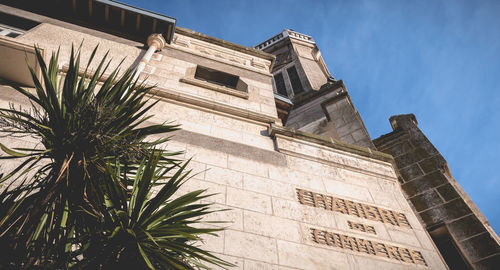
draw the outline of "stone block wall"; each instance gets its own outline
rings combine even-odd
[[[393,155],[400,175],[400,184],[413,208],[422,221],[426,229],[430,231],[440,226],[445,226],[454,240],[459,249],[470,264],[477,269],[496,269],[500,264],[500,247],[498,238],[486,219],[452,176],[444,158],[420,130],[414,115],[400,115],[391,117],[390,121],[394,131],[374,140],[374,143],[378,150]]]
[[[215,237],[207,237],[205,247],[238,265],[235,269],[421,269],[446,269],[429,237],[412,212],[398,185],[395,173],[390,163],[337,150],[298,138],[277,134],[270,136],[256,125],[240,118],[238,126],[231,127],[236,119],[230,116],[220,116],[218,121],[208,120],[213,112],[190,112],[188,117],[182,118],[183,123],[202,120],[213,129],[218,129],[226,121],[227,128],[239,133],[239,138],[261,134],[263,143],[267,140],[269,144],[254,145],[234,137],[224,139],[185,130],[175,135],[167,146],[179,150],[185,150],[185,158],[194,157],[191,166],[197,174],[183,186],[182,192],[208,187],[208,192],[217,194],[208,201],[215,203],[216,208],[230,208],[230,211],[215,214],[208,219],[230,221],[226,230]],[[316,207],[309,202],[301,203],[298,190],[341,199],[348,202],[373,206],[405,214],[410,226],[396,225],[365,217],[361,213],[332,211],[322,206]],[[315,229],[338,235],[370,241],[398,247],[401,251],[406,248],[420,252],[428,266],[379,255],[363,252],[360,246],[329,246],[326,240],[315,241],[310,229]],[[360,230],[364,226],[371,226],[376,233]]]
[[[164,147],[173,151],[184,151],[183,158],[192,158],[190,165],[195,174],[182,188],[181,193],[203,188],[216,195],[206,199],[216,208],[232,210],[212,214],[208,219],[229,222],[218,236],[206,237],[203,247],[236,264],[237,269],[447,269],[430,238],[412,211],[400,188],[389,156],[363,147],[335,142],[309,134],[299,137],[287,133],[276,118],[268,60],[228,49],[206,41],[195,40],[179,34],[178,41],[160,53],[154,54],[143,75],[159,86],[155,98],[161,101],[152,109],[150,123],[174,122],[183,126]],[[109,50],[114,59],[120,59],[127,54],[126,65],[133,65],[144,50],[126,42],[101,37],[99,33],[91,34],[45,22],[22,36],[19,40],[30,45],[37,43],[49,50],[61,46],[63,62],[72,43],[79,43],[81,39],[90,40],[82,49],[83,58],[87,59],[93,46],[98,43]],[[181,81],[189,69],[199,64],[207,65],[237,74],[248,86],[248,99],[220,92],[204,86],[187,84]],[[8,90],[0,88],[1,107],[19,101]],[[281,127],[282,131],[276,132],[272,125]]]

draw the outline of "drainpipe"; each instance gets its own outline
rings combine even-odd
[[[136,72],[132,81],[138,80],[137,79],[144,69],[146,65],[150,60],[152,55],[157,51],[161,51],[166,45],[167,43],[161,34],[160,34],[155,33],[148,36],[147,41],[148,49],[145,54],[140,61],[136,69]]]

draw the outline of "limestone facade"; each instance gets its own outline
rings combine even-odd
[[[253,48],[248,48],[177,27],[170,41],[146,58],[149,49],[142,43],[1,4],[2,12],[36,21],[38,25],[15,37],[0,36],[0,56],[10,44],[16,44],[17,48],[31,48],[35,43],[42,48],[46,57],[59,48],[61,53],[59,65],[63,76],[71,46],[82,44],[82,62],[86,62],[92,49],[99,43],[98,59],[107,51],[113,59],[111,70],[124,58],[123,67],[143,66],[140,77],[156,87],[154,98],[161,100],[152,111],[151,122],[162,123],[167,121],[181,124],[182,128],[165,147],[173,151],[184,151],[184,158],[192,158],[190,166],[196,174],[182,187],[182,193],[203,188],[216,195],[207,199],[216,208],[231,210],[212,214],[209,219],[229,222],[218,236],[205,238],[204,247],[235,264],[238,269],[448,269],[431,238],[408,202],[400,186],[394,160],[391,155],[376,151],[352,103],[345,103],[342,109],[335,99],[324,103],[323,117],[337,108],[338,112],[329,115],[330,119],[336,119],[335,128],[320,132],[288,128],[278,116],[273,83],[274,56]],[[328,81],[327,71],[317,62],[309,62],[301,75],[307,92],[317,90]],[[235,87],[229,87],[196,77],[199,67],[236,77]],[[23,103],[10,89],[0,86],[0,106]],[[320,54],[307,42],[301,41],[298,54],[311,61]],[[24,145],[34,143],[28,139],[2,139],[2,143]],[[339,111],[347,111],[341,119],[337,117]],[[348,95],[337,100],[349,102]],[[2,164],[2,169],[8,169],[11,164]],[[296,117],[308,114],[306,109]],[[338,87],[327,93],[337,93]]]

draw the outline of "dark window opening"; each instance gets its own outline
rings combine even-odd
[[[294,66],[292,67],[287,69],[288,77],[289,75],[290,80],[293,90],[294,94],[296,95],[302,92],[304,92],[302,85],[297,72],[296,68]]]
[[[0,12],[0,24],[1,26],[0,31],[0,35],[6,36],[14,38],[20,35],[26,31],[34,27],[40,23],[31,20]]]
[[[21,35],[21,33],[9,32],[11,33],[7,33],[6,36],[14,38],[20,35]]]
[[[208,68],[201,66],[197,66],[195,74],[195,78],[198,79],[224,86],[235,89],[237,88],[239,77],[231,74]]]
[[[471,270],[473,269],[469,264],[458,247],[447,229],[445,225],[443,225],[429,232],[437,247],[450,269],[457,270]]]
[[[283,77],[281,73],[279,73],[274,76],[274,79],[276,87],[277,93],[283,96],[288,97],[287,91],[286,90],[285,83]]]
[[[28,30],[34,27],[40,23],[31,20],[0,12],[0,23],[5,25],[10,26],[17,28],[21,30]]]

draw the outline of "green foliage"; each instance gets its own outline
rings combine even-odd
[[[134,80],[134,72],[114,70],[105,78],[110,62],[103,58],[90,76],[89,68],[98,48],[94,49],[84,71],[80,72],[80,52],[72,50],[68,70],[63,78],[58,81],[58,52],[53,54],[47,66],[39,50],[35,49],[42,76],[40,81],[30,67],[35,88],[34,93],[9,82],[4,82],[29,99],[32,105],[29,111],[15,108],[0,109],[0,133],[14,136],[19,135],[34,137],[40,144],[32,148],[10,148],[0,143],[0,147],[6,154],[1,159],[17,159],[20,164],[15,169],[0,176],[3,187],[0,199],[0,267],[15,269],[25,268],[52,269],[107,269],[111,268],[144,269],[180,269],[207,268],[206,263],[226,266],[230,265],[196,246],[203,234],[213,234],[219,229],[200,224],[203,216],[210,213],[209,205],[197,202],[210,195],[204,195],[202,190],[189,193],[177,198],[174,194],[189,177],[186,164],[175,158],[177,153],[169,153],[159,149],[159,144],[169,141],[165,134],[176,130],[179,126],[164,124],[145,126],[150,116],[145,115],[156,103],[149,98],[150,88]],[[163,139],[147,140],[147,136],[161,134]]]

